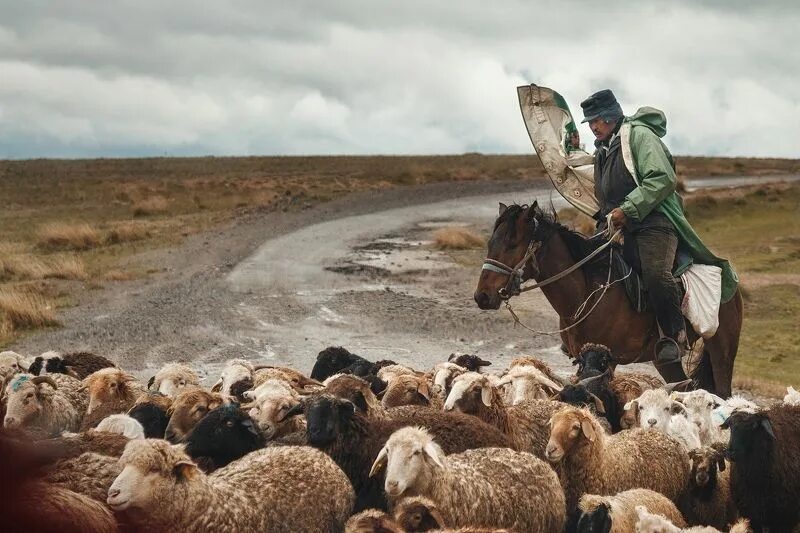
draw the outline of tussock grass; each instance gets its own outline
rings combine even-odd
[[[486,243],[485,239],[473,232],[463,227],[448,227],[437,230],[433,235],[434,246],[440,249],[456,250],[460,250],[478,248],[484,246]]]
[[[80,258],[74,255],[55,255],[47,257],[43,257],[32,255],[18,255],[0,258],[0,281],[29,281],[49,278],[71,280],[84,280],[88,277],[84,263]]]
[[[111,270],[105,274],[104,278],[108,281],[128,281],[136,279],[137,275],[133,272],[118,270]]]
[[[7,321],[6,328],[10,326],[13,330],[28,329],[59,325],[55,317],[53,306],[39,295],[31,292],[24,292],[8,288],[0,289],[0,314],[5,316],[4,320]]]
[[[133,215],[137,217],[164,214],[168,211],[169,205],[169,201],[163,196],[155,195],[136,202],[133,207]]]
[[[567,207],[558,211],[557,215],[560,222],[577,231],[586,236],[592,236],[596,230],[596,223],[592,218],[572,207]]]
[[[116,244],[137,241],[145,239],[151,236],[151,232],[146,224],[130,222],[123,222],[110,229],[106,235],[105,242],[109,244]]]
[[[60,256],[55,256],[49,259],[49,268],[43,277],[48,278],[70,280],[86,280],[88,276],[84,262],[78,257],[74,255],[64,255]]]
[[[47,250],[67,250],[84,251],[101,245],[101,234],[97,229],[87,223],[75,224],[60,223],[56,222],[40,227],[37,233],[37,245],[40,249]]]

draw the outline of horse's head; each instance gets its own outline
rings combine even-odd
[[[488,243],[488,251],[474,296],[477,305],[482,309],[498,309],[503,299],[514,293],[520,283],[536,275],[534,262],[530,260],[540,239],[537,232],[543,213],[535,201],[532,206],[516,205],[507,206],[500,202],[499,215],[495,222],[493,233]]]

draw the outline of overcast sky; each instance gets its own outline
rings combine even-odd
[[[655,2],[424,0],[215,1],[163,0],[64,1],[0,0],[0,158],[177,155],[345,154],[526,153],[532,150],[519,113],[515,86],[532,82],[552,87],[562,93],[577,116],[581,100],[598,89],[612,88],[627,114],[646,104],[663,109],[668,117],[668,144],[676,154],[800,157],[800,4],[795,0],[782,2],[670,0]],[[584,126],[581,137],[588,142],[591,134]]]

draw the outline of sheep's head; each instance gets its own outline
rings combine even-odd
[[[128,443],[119,461],[122,470],[108,490],[107,504],[113,511],[123,511],[129,509],[138,509],[146,511],[160,506],[160,502],[179,498],[188,492],[187,487],[200,479],[203,475],[186,453],[162,440],[154,439],[133,440]]]
[[[402,533],[406,530],[403,529],[385,512],[375,509],[368,509],[350,517],[345,526],[345,533]]]
[[[208,413],[192,430],[186,437],[185,451],[196,460],[202,458],[211,460],[214,467],[219,468],[251,452],[264,446],[264,437],[251,418],[239,408],[238,404],[232,403],[223,405]]]
[[[12,351],[4,351],[0,353],[0,380],[9,378],[15,374],[24,372],[23,360],[22,356]]]
[[[145,439],[144,429],[140,422],[126,414],[114,414],[105,418],[97,425],[96,430],[120,434],[129,439]]]
[[[559,462],[576,449],[587,444],[592,444],[602,436],[602,430],[598,429],[598,425],[589,411],[585,409],[580,409],[573,407],[565,407],[555,413],[550,420],[550,438],[546,447],[545,456],[547,460],[554,463]]]
[[[165,433],[165,438],[172,442],[181,442],[197,423],[211,411],[223,404],[221,395],[200,389],[190,389],[179,393],[168,410],[169,419]]]
[[[448,362],[435,365],[433,373],[433,379],[434,385],[438,386],[443,391],[445,395],[449,394],[451,390],[453,380],[458,376],[467,372],[467,369],[454,363]]]
[[[404,498],[397,503],[394,508],[395,515],[397,522],[403,531],[423,531],[440,530],[444,528],[446,523],[442,514],[436,504],[427,498],[416,496]]]
[[[301,393],[309,393],[321,389],[323,384],[318,381],[309,378],[300,372],[287,367],[262,367],[257,370],[254,375],[254,383],[258,386],[269,380],[279,379],[287,382],[297,391]]]
[[[600,398],[587,390],[585,386],[581,384],[566,384],[554,399],[573,405],[580,406],[585,406],[593,408],[597,414],[601,415],[605,414],[604,404]]]
[[[128,415],[140,422],[143,428],[144,432],[146,438],[165,438],[165,433],[169,420],[166,409],[154,402],[143,402],[135,404],[129,411]]]
[[[562,386],[551,379],[535,366],[528,364],[520,364],[511,367],[507,373],[498,381],[497,386],[507,392],[503,395],[511,405],[515,405],[533,399],[541,399],[545,400],[562,390]]]
[[[45,375],[57,373],[71,375],[77,377],[73,371],[66,365],[59,352],[49,351],[37,356],[28,368],[28,372],[34,375]]]
[[[704,390],[701,389],[689,392],[674,392],[670,395],[672,399],[682,404],[687,412],[688,417],[698,428],[699,432],[709,432],[712,428],[712,417],[713,411],[724,403],[723,399]]]
[[[270,380],[261,385],[256,391],[260,391],[248,412],[252,419],[256,422],[267,440],[275,438],[281,434],[281,429],[288,425],[288,420],[293,414],[295,409],[299,407],[301,402],[300,397],[289,385],[285,388],[280,386],[269,388],[264,388],[277,380]]]
[[[339,374],[329,377],[324,383],[325,387],[324,392],[336,397],[348,400],[362,413],[367,416],[373,417],[382,411],[380,403],[368,382],[363,379],[353,375],[347,374]]]
[[[579,533],[609,533],[612,528],[612,523],[611,508],[606,498],[602,496],[592,495],[584,495],[579,502],[579,517],[576,531]]]
[[[669,393],[664,388],[645,390],[637,399],[625,404],[624,409],[628,411],[636,410],[636,416],[638,420],[638,425],[644,428],[651,428],[666,432],[673,414],[685,414],[685,407],[680,403],[670,398]]]
[[[734,462],[743,461],[754,457],[766,460],[770,455],[776,438],[770,420],[765,412],[752,413],[741,411],[734,411],[722,426],[723,429],[730,428],[730,438],[727,453],[729,459]]]
[[[426,378],[415,375],[402,374],[404,375],[397,375],[389,384],[383,395],[381,402],[384,408],[394,407],[406,405],[430,405],[431,392]]]
[[[384,487],[388,496],[393,499],[397,498],[407,491],[424,492],[436,473],[436,468],[444,468],[445,462],[445,457],[443,452],[426,430],[414,427],[404,427],[394,432],[379,453],[371,468],[370,476],[373,476],[386,465],[386,474]]]
[[[634,508],[638,517],[635,527],[636,533],[681,533],[682,529],[676,526],[663,516],[658,514],[651,513],[643,506],[639,505]]]
[[[177,396],[179,392],[187,387],[194,386],[199,386],[199,378],[196,372],[190,366],[180,363],[168,363],[162,367],[148,383],[148,387],[166,396],[173,397]]]
[[[576,377],[579,381],[593,375],[606,373],[612,367],[613,361],[612,355],[609,349],[603,345],[591,343],[587,343],[582,347],[578,356],[574,359],[573,364],[577,365]]]
[[[130,385],[136,380],[133,376],[120,369],[111,367],[99,370],[86,377],[83,381],[89,392],[89,404],[86,413],[90,413],[100,405],[106,403],[116,401],[133,401],[135,394]]]
[[[253,389],[253,375],[255,371],[253,364],[248,361],[240,359],[234,359],[227,362],[222,371],[221,376],[217,382],[210,388],[214,392],[219,392],[224,396],[232,396],[241,400],[244,392]]]
[[[494,386],[489,380],[487,376],[473,372],[468,372],[457,377],[453,382],[452,388],[446,399],[443,409],[447,411],[454,410],[468,414],[477,415],[483,409],[487,407],[491,407],[497,398],[495,392]]]
[[[34,425],[43,412],[46,397],[53,394],[53,391],[57,389],[57,385],[53,379],[47,376],[34,376],[30,374],[20,374],[13,377],[6,386],[5,390],[6,400],[6,411],[4,422],[5,428],[19,428]]]
[[[311,378],[317,380],[323,380],[337,373],[342,369],[353,363],[356,357],[343,347],[335,347],[331,346],[319,352],[314,366],[310,375]]]
[[[691,482],[696,486],[701,488],[715,483],[718,471],[724,471],[726,468],[724,453],[710,447],[702,447],[688,452],[691,463]]]
[[[454,353],[448,358],[448,362],[450,362],[467,369],[468,371],[479,372],[481,367],[488,366],[492,364],[490,361],[484,360],[477,355],[465,354],[460,354]]]
[[[333,396],[329,394],[320,394],[311,399],[306,406],[307,436],[309,444],[316,447],[323,447],[333,442],[341,435],[346,434],[351,421],[356,415],[356,407],[351,401]]]

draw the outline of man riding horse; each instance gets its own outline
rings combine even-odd
[[[655,362],[660,367],[678,366],[688,346],[684,319],[681,309],[682,285],[673,275],[678,250],[682,249],[701,262],[721,263],[702,243],[685,218],[681,199],[676,192],[677,183],[674,160],[661,139],[666,133],[666,118],[662,112],[646,106],[627,118],[611,90],[606,89],[592,95],[581,103],[584,116],[595,136],[594,191],[600,208],[594,216],[600,228],[611,223],[614,229],[623,228],[624,256],[640,273],[648,294],[648,302],[656,317],[661,334],[655,348]],[[725,272],[735,291],[735,274],[724,261]]]

